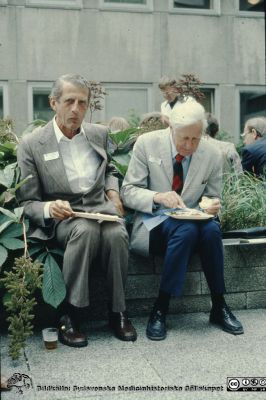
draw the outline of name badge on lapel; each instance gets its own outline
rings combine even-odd
[[[44,161],[48,161],[58,159],[59,157],[59,152],[55,151],[57,152],[55,152],[44,154]]]

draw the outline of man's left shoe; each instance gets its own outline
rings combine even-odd
[[[136,341],[137,337],[137,334],[135,329],[131,322],[128,318],[126,312],[111,312],[109,316],[109,325],[112,330],[113,330],[115,336],[119,339],[123,341]]]
[[[229,308],[225,303],[223,306],[217,309],[213,308],[211,309],[209,321],[214,324],[219,325],[225,331],[231,334],[237,335],[245,333],[244,332],[243,327],[242,325],[233,314]]]

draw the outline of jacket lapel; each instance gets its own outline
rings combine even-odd
[[[173,175],[173,170],[172,155],[170,137],[170,130],[169,128],[167,133],[166,131],[160,138],[160,145],[159,143],[160,153],[161,157],[163,166],[168,179],[169,179],[170,184],[172,185]]]
[[[46,126],[42,136],[40,140],[40,156],[43,162],[44,167],[46,170],[50,178],[54,180],[56,187],[60,187],[64,192],[66,191],[72,193],[67,177],[60,150],[58,145],[53,127],[53,123],[51,122],[46,125]]]

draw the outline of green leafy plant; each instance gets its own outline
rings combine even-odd
[[[110,141],[109,146],[109,153],[111,157],[112,161],[116,168],[121,178],[125,176],[131,156],[131,151],[140,131],[139,128],[129,128],[129,129],[122,131],[114,133],[109,133],[109,137]]]
[[[235,174],[231,173],[226,175],[224,179],[222,198],[221,226],[223,231],[245,228],[266,226],[266,179],[258,179],[251,175],[246,173],[244,174]]]

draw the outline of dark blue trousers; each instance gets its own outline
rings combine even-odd
[[[177,219],[169,218],[150,232],[150,252],[154,254],[164,253],[164,263],[161,281],[160,290],[178,297],[182,294],[183,287],[188,264],[191,257],[194,252],[199,252],[203,270],[211,293],[217,294],[221,294],[225,292],[224,275],[224,260],[223,253],[222,236],[219,224],[215,220],[199,221],[175,220]]]

